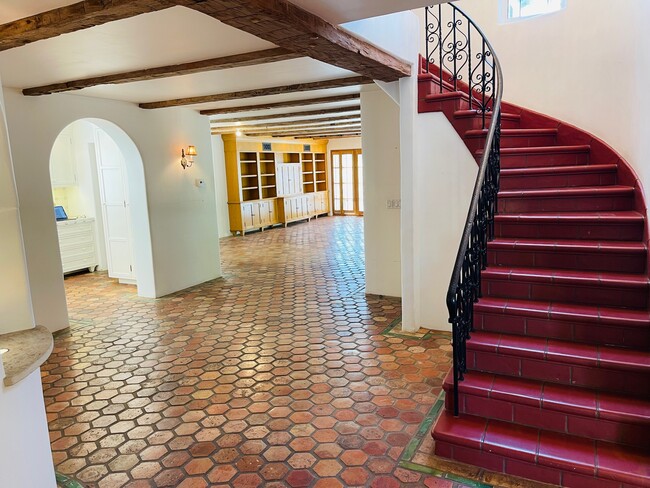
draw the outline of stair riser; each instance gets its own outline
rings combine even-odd
[[[418,109],[419,113],[436,112],[443,112],[448,119],[449,120],[453,120],[455,112],[459,110],[465,110],[469,109],[468,101],[460,97],[457,97],[439,101],[435,100],[418,99]]]
[[[482,282],[482,290],[483,296],[506,298],[515,298],[528,300],[573,303],[589,305],[600,305],[605,307],[643,309],[648,306],[648,286],[618,286],[614,284],[556,283],[529,281],[524,279],[510,280],[502,280],[483,277]]]
[[[637,371],[629,371],[615,370],[563,363],[540,359],[507,355],[492,352],[472,350],[468,342],[467,359],[468,370],[494,373],[503,375],[596,389],[601,389],[644,396],[650,395],[650,386],[644,374]]]
[[[579,239],[625,241],[640,241],[643,237],[643,222],[631,223],[594,224],[582,223],[571,224],[541,223],[535,224],[502,222],[496,221],[495,226],[495,237],[553,239]]]
[[[512,334],[533,337],[547,338],[599,345],[605,345],[634,348],[650,348],[650,326],[644,327],[607,326],[591,322],[570,322],[558,320],[504,314],[494,314],[475,311],[474,316],[474,324],[475,330],[489,332]]]
[[[584,152],[576,153],[570,152],[565,153],[553,153],[531,154],[501,154],[501,169],[536,167],[568,166],[577,165],[584,165],[589,164],[589,152]],[[477,154],[477,160],[480,160],[480,156]]]
[[[472,117],[459,117],[455,116],[452,123],[458,133],[462,134],[469,130],[479,129],[483,129],[482,117],[478,116]],[[520,124],[519,120],[506,119],[502,118],[501,129],[516,129],[520,128]],[[491,121],[491,117],[487,116],[485,119],[485,128],[489,128]]]
[[[585,252],[579,253],[507,250],[500,249],[488,249],[488,266],[525,267],[563,269],[590,271],[601,271],[627,273],[641,273],[645,271],[646,263],[646,253]]]
[[[492,453],[453,444],[436,439],[435,448],[435,455],[468,464],[482,467],[488,470],[561,486],[569,488],[634,488],[633,485],[628,485],[618,482],[600,478],[589,477],[571,472],[545,466],[539,466],[523,461]]]
[[[616,173],[603,171],[598,173],[557,174],[553,175],[519,176],[515,176],[501,175],[500,186],[500,190],[524,190],[554,188],[565,188],[587,186],[603,186],[616,184]]]
[[[512,214],[536,212],[605,211],[609,211],[630,210],[634,209],[634,198],[631,193],[630,195],[605,195],[601,196],[597,195],[586,195],[578,197],[506,197],[498,197],[498,213]]]
[[[593,439],[624,444],[637,447],[645,447],[650,436],[650,426],[612,421],[544,409],[537,406],[526,405],[460,392],[459,397],[459,412],[485,418],[500,420],[526,426]],[[448,411],[453,411],[453,392],[446,390],[446,407]]]
[[[556,144],[556,135],[550,135],[518,136],[502,135],[500,141],[502,148],[532,147],[551,146]],[[464,137],[465,142],[470,151],[475,151],[481,149],[485,146],[486,136],[481,136],[479,137]]]

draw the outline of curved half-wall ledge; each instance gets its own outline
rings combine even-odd
[[[16,384],[25,378],[42,365],[52,352],[53,348],[53,337],[51,332],[46,328],[42,326],[37,326],[33,328],[6,334],[0,334],[0,352],[6,350],[5,354],[0,354],[5,373],[4,382],[4,386],[11,386]]]

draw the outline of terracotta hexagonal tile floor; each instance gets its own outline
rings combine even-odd
[[[364,295],[363,221],[359,218],[329,218],[221,241],[224,277],[157,300],[138,298],[134,287],[117,284],[103,273],[76,275],[65,280],[72,327],[56,336],[54,352],[41,370],[56,471],[92,487],[109,488],[232,486],[236,488],[251,487],[422,486],[449,487],[462,485],[398,467],[399,459],[441,393],[441,381],[449,366],[450,348],[446,335],[409,337],[381,333],[400,316],[400,300]],[[413,455],[426,457],[426,443]]]

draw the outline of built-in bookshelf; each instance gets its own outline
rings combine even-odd
[[[235,135],[223,134],[230,229],[233,234],[243,234],[255,229],[264,229],[274,225],[309,219],[328,213],[329,205],[325,168],[325,153],[327,149],[327,141],[312,144],[314,152],[308,151],[301,145],[291,142],[279,142],[265,143],[238,139]]]
[[[315,191],[314,158],[314,153],[302,153],[301,156],[302,170],[303,192],[306,193],[311,193]]]
[[[260,185],[261,193],[261,198],[274,198],[277,196],[276,175],[276,170],[275,153],[271,152],[260,152],[259,157]]]
[[[240,175],[242,195],[242,201],[258,200],[260,197],[260,179],[258,167],[258,153],[254,152],[239,152]]]
[[[324,153],[314,153],[314,179],[316,188],[315,191],[327,191],[327,169],[325,155]]]

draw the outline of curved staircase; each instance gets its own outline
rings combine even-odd
[[[454,417],[453,376],[451,371],[444,383],[447,407],[434,425],[435,454],[495,471],[568,487],[595,488],[650,487],[650,283],[648,275],[648,231],[644,198],[639,182],[627,163],[605,143],[581,130],[547,116],[504,102],[501,109],[501,173],[493,240],[488,243],[487,268],[481,272],[481,297],[474,305],[473,332],[466,344],[467,370],[458,388],[458,417]],[[480,162],[487,132],[480,111],[471,110],[467,91],[456,91],[446,75],[438,79],[439,67],[428,67],[423,57],[419,77],[419,112],[443,112]]]

